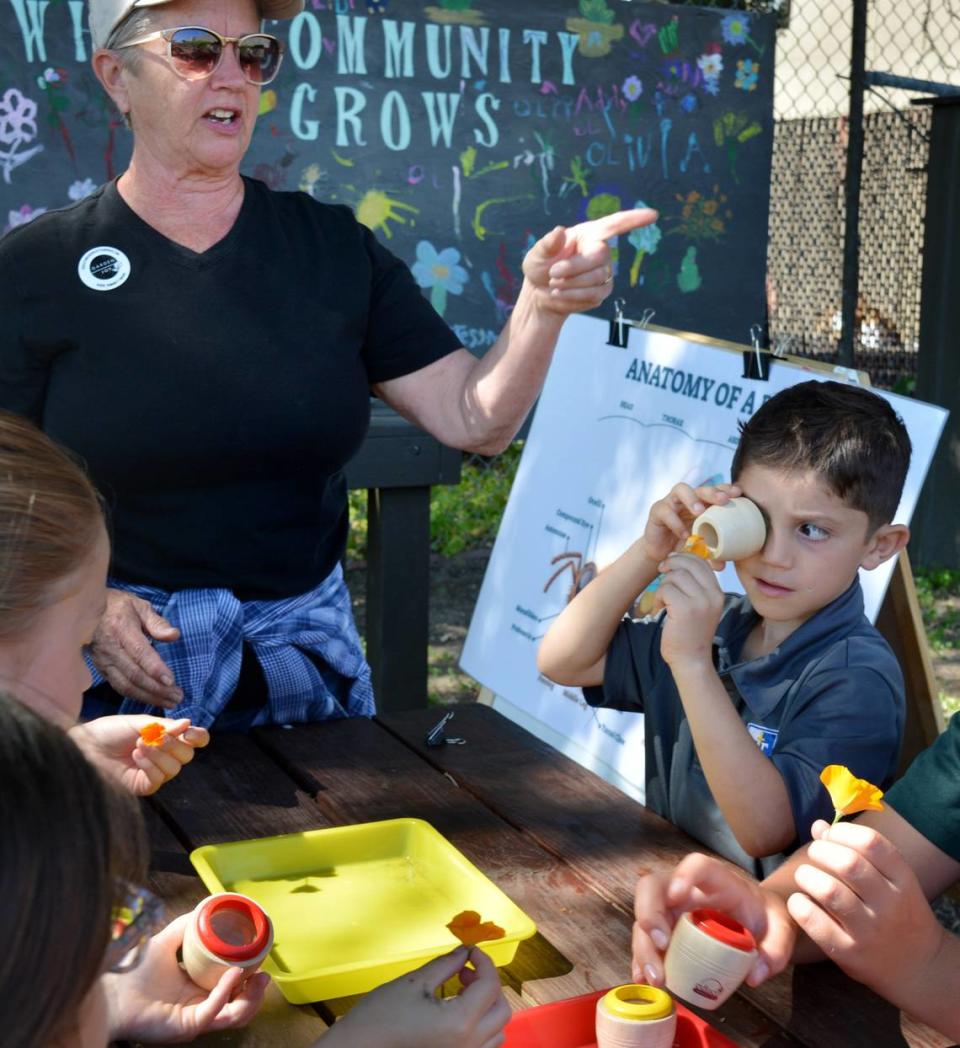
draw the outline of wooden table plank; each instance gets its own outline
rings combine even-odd
[[[243,1029],[208,1034],[191,1042],[203,1048],[289,1048],[313,1045],[329,1027],[313,1008],[288,1004],[276,986],[271,983],[260,1011],[251,1023]],[[208,892],[190,865],[187,852],[150,802],[142,805],[151,847],[151,871],[148,886],[165,901],[168,919],[192,909]]]
[[[291,733],[275,728],[257,730],[256,739],[307,789],[315,793],[314,800],[331,821],[343,824],[409,816],[427,819],[535,919],[546,944],[536,942],[518,952],[517,960],[507,969],[528,1003],[543,1003],[628,981],[631,916],[600,898],[569,865],[544,850],[527,834],[519,833],[450,780],[429,767],[406,746],[372,722],[357,719],[316,726],[301,726]],[[725,1033],[743,1045],[797,1045],[797,1040],[779,1034],[778,1027],[745,1001],[737,1000],[723,1015]]]
[[[435,711],[410,711],[386,716],[384,724],[421,756],[455,779],[464,789],[570,867],[599,894],[625,914],[631,914],[633,890],[638,873],[672,867],[687,851],[704,849],[667,822],[646,811],[620,791],[486,706],[459,706],[450,732],[467,739],[465,746],[425,747],[424,734],[436,719]],[[803,1043],[812,1046],[848,1044],[884,1048],[909,1044],[917,1048],[942,1048],[949,1040],[912,1021],[905,1021],[903,1034],[898,1010],[832,966],[817,965],[790,970],[754,990],[744,989],[744,996]]]

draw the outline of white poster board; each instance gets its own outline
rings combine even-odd
[[[767,381],[744,379],[742,354],[661,331],[631,329],[628,349],[609,346],[607,322],[577,315],[565,324],[535,415],[480,592],[461,659],[462,668],[495,694],[495,707],[548,742],[643,800],[643,715],[588,708],[579,689],[554,685],[536,672],[536,649],[540,638],[565,605],[575,572],[592,563],[600,569],[622,553],[643,529],[650,505],[681,479],[695,485],[714,477],[727,480],[738,437],[737,425],[777,391],[807,379],[858,381],[846,368],[834,372],[775,361]],[[908,524],[947,415],[941,408],[877,390],[891,402],[904,421],[913,442],[913,455],[896,521]],[[896,560],[862,574],[867,616],[875,620]],[[742,591],[730,564],[719,578],[726,592]]]

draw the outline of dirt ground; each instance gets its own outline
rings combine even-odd
[[[489,549],[476,549],[448,558],[433,554],[431,560],[430,627],[429,636],[429,691],[431,701],[440,704],[475,700],[479,685],[459,670],[458,661],[489,555]],[[951,713],[960,703],[960,647],[930,652],[941,692],[950,698],[945,699],[946,713]],[[347,580],[354,602],[354,611],[363,634],[365,570],[363,564],[349,564],[347,570]],[[937,605],[938,614],[956,614],[960,609],[960,597],[946,597]]]

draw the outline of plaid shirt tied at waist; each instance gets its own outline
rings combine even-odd
[[[209,728],[224,709],[238,684],[244,642],[251,648],[262,668],[269,694],[269,705],[257,715],[254,724],[307,722],[374,714],[375,708],[370,675],[353,618],[350,598],[339,563],[327,578],[313,590],[291,598],[241,602],[228,589],[192,589],[173,592],[111,579],[108,584],[149,601],[156,612],[181,631],[180,640],[154,645],[184,692],[184,700],[172,711],[124,698],[120,713],[146,713],[162,717],[189,717],[193,723]],[[105,680],[87,656],[95,685]]]

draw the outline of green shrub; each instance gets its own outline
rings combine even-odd
[[[521,442],[516,442],[502,454],[491,458],[473,457],[464,461],[460,484],[433,487],[431,498],[431,549],[445,556],[452,556],[465,550],[487,546],[493,543],[509,494],[521,453]],[[362,490],[351,491],[349,496],[351,524],[347,553],[349,560],[363,560],[366,556],[367,522],[367,492]]]

